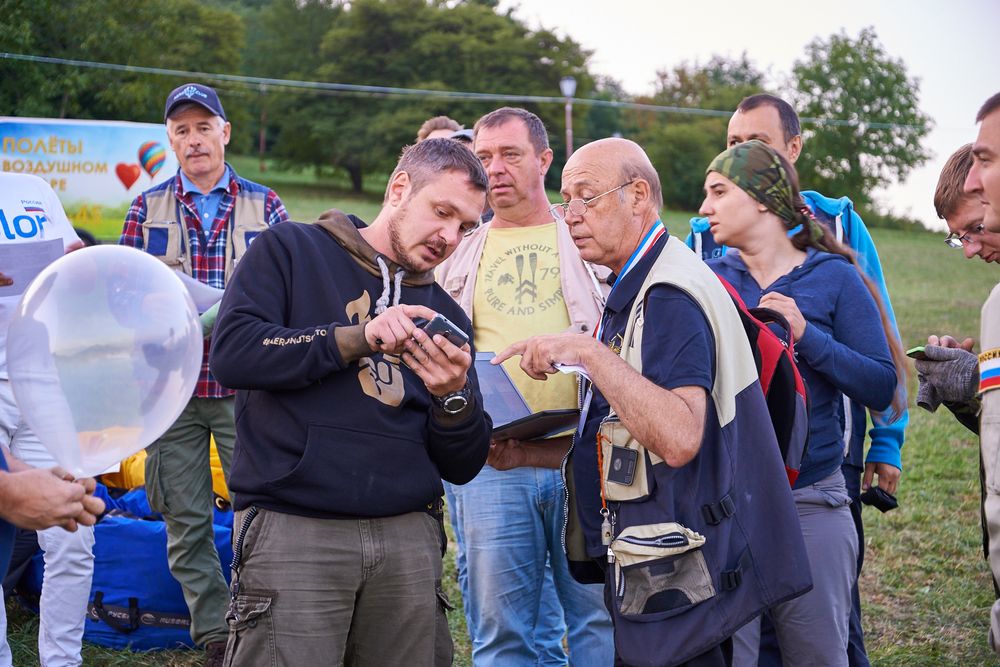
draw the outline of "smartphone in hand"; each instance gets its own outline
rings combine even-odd
[[[440,334],[450,342],[457,347],[461,347],[469,341],[469,337],[456,325],[447,318],[440,314],[436,314],[434,318],[424,323],[417,323],[420,328],[431,338],[436,334]]]

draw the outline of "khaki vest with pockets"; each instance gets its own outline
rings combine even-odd
[[[165,189],[145,195],[146,218],[142,225],[144,248],[146,252],[158,258],[173,269],[192,275],[189,232],[180,209],[182,203],[177,199],[174,183]],[[225,280],[227,284],[234,269],[255,236],[268,228],[265,212],[266,194],[250,192],[240,189],[228,222],[225,256]]]

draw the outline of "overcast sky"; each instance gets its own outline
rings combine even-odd
[[[933,119],[935,127],[924,141],[934,156],[922,167],[912,172],[905,181],[877,195],[896,212],[908,214],[930,225],[940,227],[931,202],[937,176],[949,154],[976,136],[975,112],[987,98],[1000,90],[1000,0],[842,0],[812,3],[783,0],[673,2],[668,0],[501,0],[501,9],[514,8],[514,14],[533,27],[543,26],[570,37],[592,52],[591,71],[618,79],[630,94],[651,93],[656,71],[686,61],[706,62],[714,53],[735,58],[745,51],[754,65],[767,74],[771,85],[782,86],[795,60],[803,57],[805,45],[817,36],[826,37],[843,29],[854,38],[864,26],[873,26],[887,53],[904,61],[910,77],[919,79],[921,109]],[[852,193],[824,193],[838,196]]]

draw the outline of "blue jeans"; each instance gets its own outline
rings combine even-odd
[[[475,665],[566,665],[566,657],[560,644],[565,626],[571,666],[605,667],[614,663],[612,624],[603,599],[603,585],[581,585],[571,577],[561,543],[565,498],[560,472],[554,469],[524,468],[500,472],[487,465],[471,483],[461,486],[446,484],[451,515],[458,545],[457,563]]]

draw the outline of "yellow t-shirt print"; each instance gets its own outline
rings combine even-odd
[[[476,350],[498,352],[515,342],[534,335],[558,333],[567,330],[571,323],[562,294],[555,222],[547,224],[523,228],[491,228],[488,233],[477,275],[472,317],[475,331]],[[505,368],[533,411],[577,407],[575,375],[554,374],[545,382],[532,380],[519,369],[520,357],[504,361]]]

